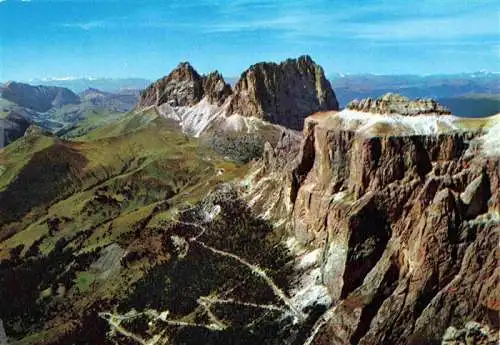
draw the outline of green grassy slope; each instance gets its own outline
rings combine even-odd
[[[98,109],[90,107],[89,108],[79,113],[77,118],[65,118],[59,117],[54,113],[54,119],[61,123],[65,123],[66,126],[57,131],[57,135],[66,139],[77,139],[98,128],[110,123],[112,123],[125,116],[123,112],[117,112],[106,109]]]
[[[0,97],[0,118],[3,118],[7,116],[11,108],[12,109],[15,105],[15,104],[5,99]]]
[[[186,136],[172,123],[151,112],[144,114],[131,114],[89,131],[82,130],[85,135],[71,141],[40,133],[22,138],[0,151],[0,317],[4,322],[8,334],[22,344],[58,343],[64,335],[81,330],[86,321],[86,313],[91,313],[93,303],[104,299],[125,298],[127,289],[161,258],[167,259],[170,254],[153,254],[158,244],[151,240],[155,230],[167,227],[178,210],[200,202],[218,183],[243,177],[248,167],[226,160],[194,139]],[[152,261],[140,259],[120,274],[109,281],[102,278],[103,270],[92,266],[106,247],[114,242],[122,248],[143,248],[156,258]],[[132,240],[138,236],[146,236],[141,241]],[[57,313],[58,308],[65,308],[65,313]],[[96,283],[102,290],[96,295]],[[100,323],[93,314],[92,323]],[[10,303],[14,297],[19,303]]]
[[[239,169],[235,164],[230,164],[207,149],[200,148],[196,140],[187,137],[173,128],[172,124],[154,114],[140,115],[132,114],[118,122],[105,126],[87,134],[84,141],[67,141],[41,135],[22,139],[0,152],[0,225],[0,239],[22,231],[27,226],[44,217],[64,217],[75,219],[66,227],[81,225],[78,215],[82,212],[93,213],[85,218],[88,225],[92,224],[87,218],[96,218],[96,222],[135,208],[168,199],[203,181],[210,184],[211,178],[220,179],[218,172],[221,167],[227,170],[226,176]],[[51,214],[54,208],[60,210],[58,214]],[[7,244],[1,243],[0,248]]]

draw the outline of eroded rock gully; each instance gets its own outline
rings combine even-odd
[[[302,141],[288,139],[289,146],[267,147],[265,157],[254,176],[255,182],[249,196],[256,210],[286,226],[286,233],[309,247],[322,249],[321,270],[322,283],[327,287],[335,308],[322,322],[312,344],[396,344],[439,343],[449,327],[462,328],[468,322],[477,322],[493,332],[498,332],[498,314],[500,307],[499,270],[497,266],[499,222],[499,157],[487,156],[469,145],[478,133],[471,131],[456,131],[434,135],[370,136],[328,125],[315,115],[306,120]]]

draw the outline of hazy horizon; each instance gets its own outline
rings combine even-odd
[[[0,45],[0,80],[26,80],[69,77],[120,78],[143,78],[153,80],[166,74],[181,61],[189,61],[201,74],[217,69],[227,77],[236,77],[251,64],[261,61],[281,61],[287,58],[307,54],[324,67],[327,75],[342,74],[420,75],[468,73],[483,70],[500,72],[499,11],[495,1],[403,1],[341,1],[334,3],[325,0],[291,1],[262,0],[258,1],[238,0],[225,4],[221,1],[196,0],[191,2],[175,1],[164,3],[157,1],[99,1],[0,0],[0,20],[3,34]]]
[[[17,80],[12,79],[0,81],[0,82],[5,83],[10,81],[14,81],[27,83],[36,82],[60,82],[84,80],[87,81],[112,80],[143,80],[151,82],[168,74],[176,66],[173,66],[170,70],[166,71],[163,75],[151,78],[136,76],[109,77],[105,76],[70,76],[54,77],[36,78]],[[353,76],[364,76],[397,77],[411,76],[412,77],[423,77],[421,78],[429,77],[452,76],[480,74],[485,74],[500,75],[500,72],[494,71],[478,70],[476,71],[466,71],[454,73],[417,74],[404,73],[398,74],[386,74],[366,72],[362,73],[343,73],[339,72],[329,73],[325,71],[326,78],[339,78]],[[238,79],[240,75],[224,75],[225,78],[232,79]],[[196,70],[201,74],[207,74],[212,71],[202,71]],[[279,63],[281,61],[271,61]],[[196,65],[192,67],[196,69]]]

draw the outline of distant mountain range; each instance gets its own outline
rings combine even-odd
[[[412,98],[433,98],[438,100],[455,114],[461,116],[485,116],[500,112],[500,101],[497,96],[500,95],[500,73],[479,71],[481,72],[441,75],[388,75],[366,74],[332,74],[328,76],[341,107],[345,107],[352,99],[377,98],[389,92],[396,93]],[[56,86],[68,88],[77,93],[89,89],[96,89],[106,92],[114,92],[131,89],[136,90],[142,90],[151,84],[151,80],[144,78],[89,78],[54,78],[29,80],[29,83],[33,85],[39,84],[49,86]],[[229,76],[226,80],[230,85],[234,86],[238,78]]]
[[[152,81],[142,78],[94,78],[90,77],[86,78],[73,78],[70,77],[66,78],[57,78],[37,79],[29,80],[28,83],[33,85],[37,85],[39,84],[49,86],[56,86],[68,88],[77,93],[82,92],[88,88],[96,89],[107,92],[116,92],[128,89],[133,89],[138,90],[143,89],[149,85]]]
[[[0,149],[17,138],[22,137],[29,126],[35,124],[48,131],[57,132],[65,136],[79,136],[94,128],[98,125],[121,116],[135,106],[139,98],[139,90],[127,89],[114,93],[102,91],[94,88],[90,88],[78,94],[65,87],[40,85],[34,86],[28,84],[10,81],[0,86],[0,126],[3,130],[0,134]],[[78,131],[73,130],[79,125]]]

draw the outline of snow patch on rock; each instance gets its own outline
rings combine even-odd
[[[347,192],[343,191],[336,193],[332,195],[330,201],[333,202],[339,202],[343,200],[347,195]]]
[[[298,261],[296,265],[296,269],[301,270],[309,269],[310,268],[314,266],[318,261],[319,257],[321,253],[321,249],[318,248],[301,256]]]
[[[398,114],[378,114],[362,112],[345,109],[337,113],[338,119],[339,117],[345,130],[355,130],[356,132],[375,136],[379,134],[380,130],[377,126],[382,125],[388,125],[392,129],[399,130],[397,134],[414,135],[430,135],[459,130],[460,128],[458,124],[459,118],[452,115],[436,115],[430,114],[411,116],[406,116]]]

